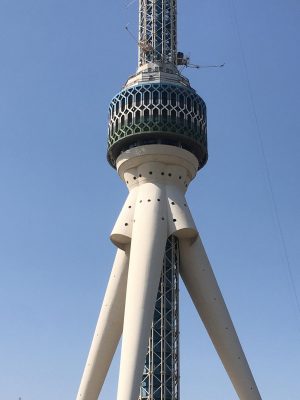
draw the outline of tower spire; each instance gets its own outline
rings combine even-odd
[[[177,0],[139,0],[139,67],[145,64],[150,63],[176,64],[177,56]]]

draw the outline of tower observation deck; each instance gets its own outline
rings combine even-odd
[[[207,160],[207,135],[206,106],[203,100],[190,85],[188,80],[180,74],[177,67],[182,61],[182,53],[177,53],[177,0],[139,0],[139,45],[138,68],[136,74],[129,78],[123,90],[112,99],[109,109],[108,159],[111,165],[115,167],[117,157],[124,151],[132,147],[149,144],[166,144],[183,148],[193,153],[199,161],[199,169],[203,167]]]

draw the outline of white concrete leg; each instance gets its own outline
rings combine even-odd
[[[128,278],[123,334],[119,382],[117,400],[137,400],[143,371],[151,325],[162,267],[167,235],[167,220],[164,189],[152,183],[146,183],[141,186],[137,200],[135,212],[135,221],[133,227]]]
[[[128,272],[129,256],[129,251],[125,251],[118,249],[113,267],[100,313],[92,343],[80,385],[76,400],[97,400],[119,341],[122,332],[124,315],[126,289]]]
[[[181,240],[180,243],[181,268],[180,272],[182,278],[214,345],[238,395],[241,400],[262,400],[248,364],[226,306],[200,238],[199,236],[193,244],[186,240]]]

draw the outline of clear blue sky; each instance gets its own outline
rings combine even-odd
[[[126,0],[25,0],[0,0],[0,318],[0,400],[74,400],[114,256],[115,250],[108,237],[126,195],[126,189],[106,160],[106,132],[108,103],[136,67],[136,45],[124,28],[128,22],[132,31],[136,33],[137,5],[126,8]],[[191,55],[193,62],[203,64],[227,62],[225,69],[186,70],[194,88],[205,99],[208,108],[209,162],[189,189],[188,200],[230,311],[264,400],[300,400],[300,314],[294,295],[300,297],[299,244],[300,222],[299,208],[300,132],[299,92],[300,0],[179,0],[179,48]],[[187,294],[181,285],[181,399],[233,400],[237,398]],[[119,352],[103,390],[102,400],[115,400]],[[289,273],[268,184],[267,164],[293,279]],[[260,137],[263,143],[263,158]]]

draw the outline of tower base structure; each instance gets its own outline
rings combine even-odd
[[[111,235],[111,240],[119,248],[112,272],[78,393],[77,400],[97,400],[120,337],[123,333],[119,379],[117,400],[133,400],[139,398],[140,391],[141,382],[147,382],[147,373],[145,362],[152,321],[156,311],[158,290],[161,279],[168,238],[175,237],[179,247],[180,261],[179,272],[240,399],[245,400],[260,400],[261,398],[213,272],[187,204],[185,194],[189,184],[196,174],[199,166],[197,158],[190,151],[174,146],[155,144],[135,147],[121,153],[117,160],[118,173],[129,189],[129,194]],[[140,397],[143,399],[156,400],[156,397]],[[153,376],[153,369],[148,376]]]

